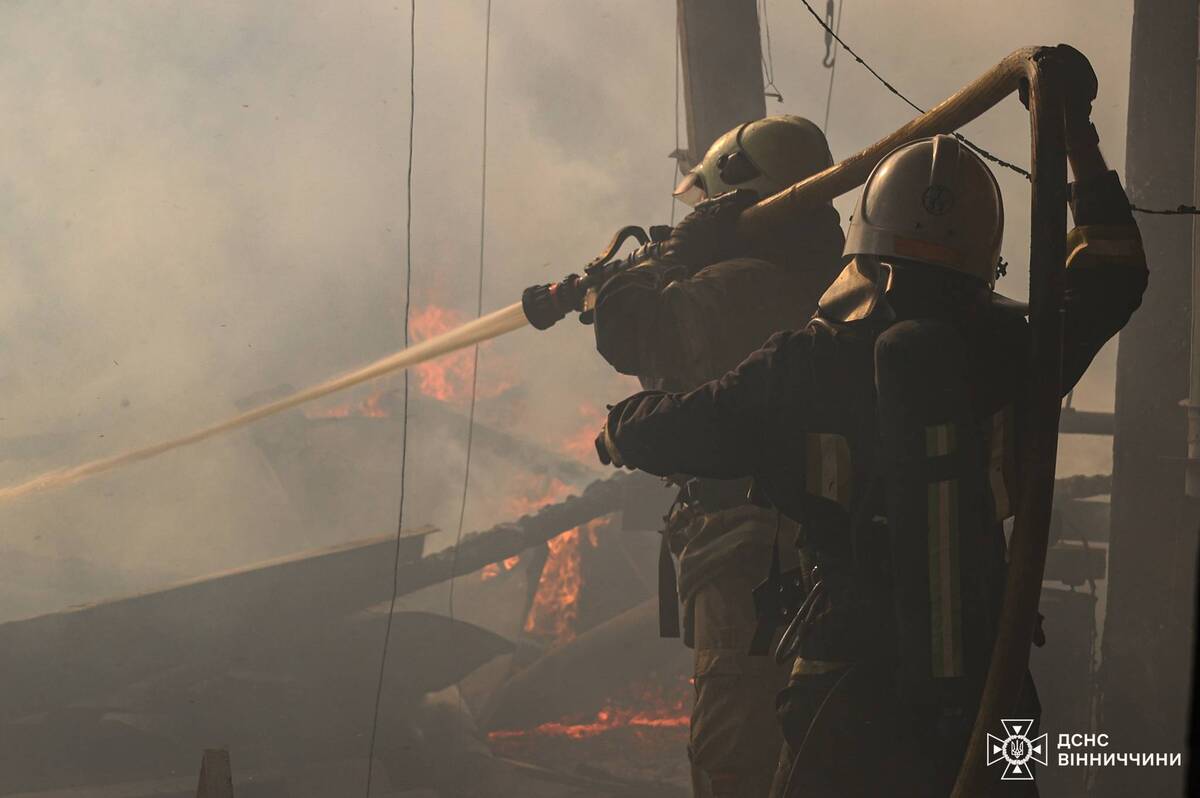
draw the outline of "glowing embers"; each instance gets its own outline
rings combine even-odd
[[[493,563],[486,566],[480,571],[480,575],[481,581],[488,581],[496,577],[503,571],[510,571],[520,563],[520,556],[516,555],[506,559],[499,563]]]
[[[652,674],[649,680],[632,686],[609,700],[590,718],[575,717],[542,723],[529,729],[499,729],[488,733],[489,740],[502,746],[508,741],[537,738],[564,738],[574,740],[595,737],[619,730],[645,731],[660,730],[680,730],[686,734],[689,722],[689,710],[693,689],[688,680],[683,679],[673,682],[654,681]]]

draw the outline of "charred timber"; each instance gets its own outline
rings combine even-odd
[[[1077,475],[1055,479],[1054,499],[1060,501],[1086,498],[1110,494],[1112,486],[1112,474],[1098,474],[1094,475]]]
[[[518,554],[530,548],[544,544],[561,533],[618,510],[622,507],[630,483],[646,477],[627,474],[618,475],[594,482],[587,486],[579,496],[573,496],[510,523],[503,523],[486,530],[466,535],[458,546],[448,548],[415,561],[402,564],[399,571],[400,596],[475,571]]]
[[[386,600],[391,590],[395,536],[384,536],[212,575],[154,591],[0,625],[0,719],[35,712],[89,697],[107,695],[169,669],[185,666],[204,672],[221,672],[233,662],[258,660],[273,650],[299,648],[341,626],[354,613]],[[405,595],[541,545],[562,532],[621,508],[631,488],[650,478],[621,474],[592,484],[577,495],[521,519],[465,536],[458,548],[401,563],[399,571],[399,595]]]

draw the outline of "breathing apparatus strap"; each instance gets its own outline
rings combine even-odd
[[[680,638],[680,631],[678,581],[672,554],[669,547],[668,534],[665,529],[661,536],[658,564],[659,620],[660,638]]]
[[[676,512],[682,508],[686,488],[682,488],[664,519],[664,527],[661,532],[661,536],[658,563],[659,628],[660,638],[680,638],[680,630],[678,579],[669,540],[672,523],[676,517]]]
[[[786,608],[782,607],[783,580],[781,572],[780,541],[782,522],[782,513],[777,509],[776,527],[773,540],[771,561],[767,577],[763,582],[756,586],[753,592],[756,620],[755,631],[748,652],[752,656],[764,656],[769,652],[770,644],[776,630],[785,616]]]

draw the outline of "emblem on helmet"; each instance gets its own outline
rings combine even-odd
[[[932,215],[937,216],[943,215],[953,208],[955,198],[953,191],[943,185],[935,184],[927,187],[922,196],[922,204],[925,210]]]

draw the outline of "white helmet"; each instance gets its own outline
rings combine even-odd
[[[868,177],[850,221],[843,255],[854,257],[820,300],[823,314],[848,320],[864,317],[890,284],[891,271],[887,263],[897,258],[949,269],[979,280],[994,289],[1003,235],[1003,204],[998,182],[986,164],[954,136],[939,135],[901,145],[882,159]]]

